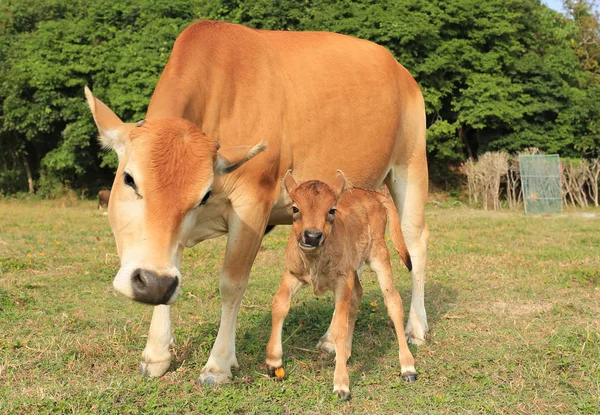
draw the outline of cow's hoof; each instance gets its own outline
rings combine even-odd
[[[420,326],[413,326],[410,321],[405,329],[405,333],[406,339],[409,344],[417,345],[418,346],[422,345],[426,343],[426,334],[428,330],[428,326],[424,328]]]
[[[324,336],[323,335],[317,344],[317,349],[329,354],[334,354],[335,352],[335,345],[332,340]]]
[[[334,392],[338,393],[337,394],[340,401],[345,402],[349,401],[351,398],[351,394],[349,390],[339,390]]]
[[[406,337],[407,343],[412,344],[418,346],[424,345],[426,342],[425,338],[423,336],[423,338],[412,336],[408,336]]]
[[[416,382],[418,377],[416,373],[412,372],[406,372],[401,375],[402,378],[405,382],[410,383]]]
[[[163,361],[157,362],[151,362],[141,361],[139,368],[140,373],[144,376],[153,377],[158,377],[162,376],[166,373],[170,366],[171,359]]]
[[[281,382],[285,377],[285,371],[283,367],[273,368],[269,367],[268,370],[269,377]]]
[[[197,381],[200,385],[204,386],[208,386],[224,384],[231,382],[232,376],[228,374],[222,373],[202,373]]]

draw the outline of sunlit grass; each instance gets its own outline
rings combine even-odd
[[[267,236],[257,258],[238,322],[237,347],[240,365],[231,384],[217,388],[201,388],[194,383],[210,352],[218,327],[220,310],[218,279],[225,238],[209,241],[185,252],[183,293],[172,311],[176,342],[171,370],[161,379],[141,378],[136,372],[148,329],[152,308],[127,300],[113,292],[111,282],[119,264],[107,218],[96,210],[93,201],[64,206],[57,202],[21,203],[3,201],[0,206],[0,413],[23,414],[46,413],[254,413],[258,414],[339,413],[375,414],[390,413],[598,413],[600,409],[600,218],[581,217],[574,214],[528,217],[519,212],[487,212],[459,207],[428,207],[427,214],[431,233],[426,301],[431,331],[428,344],[412,348],[420,378],[414,385],[400,381],[396,341],[373,273],[364,272],[364,294],[357,322],[353,355],[349,361],[353,400],[340,404],[332,393],[333,359],[316,352],[314,346],[329,324],[333,306],[330,298],[315,298],[309,289],[298,294],[284,328],[284,358],[287,380],[279,383],[268,379],[263,365],[270,326],[270,304],[281,278],[288,227],[280,227]],[[410,282],[399,258],[393,258],[396,280],[407,310],[410,298]]]

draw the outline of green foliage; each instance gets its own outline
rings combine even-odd
[[[134,1],[122,2],[80,0],[79,2],[48,0],[40,2],[9,1],[2,8],[3,38],[9,40],[2,44],[1,55],[6,57],[7,66],[0,72],[2,116],[0,128],[1,160],[5,159],[3,170],[12,172],[0,177],[2,189],[13,190],[19,170],[14,161],[8,166],[9,155],[13,158],[27,157],[35,172],[38,190],[45,195],[55,194],[60,184],[93,189],[109,184],[116,163],[114,158],[105,154],[96,143],[97,132],[82,94],[83,86],[88,85],[99,95],[126,121],[142,119],[151,94],[177,35],[187,24],[198,16],[198,2],[181,1]]]
[[[198,19],[213,18],[265,29],[333,31],[367,39],[386,47],[416,77],[424,93],[428,117],[428,154],[433,163],[452,164],[488,151],[502,150],[515,152],[531,146],[570,157],[597,157],[599,153],[600,83],[598,65],[598,19],[588,0],[568,1],[566,17],[533,0],[428,0],[320,0],[306,1],[284,0],[130,0],[122,2],[107,0],[9,0],[0,4],[0,61],[6,64],[0,65],[0,191],[6,193],[27,189],[24,161],[29,162],[38,191],[50,194],[56,183],[92,190],[109,185],[116,162],[114,155],[101,151],[96,142],[96,133],[81,91],[86,84],[127,122],[142,119],[155,85],[167,60],[174,40],[184,27]]]

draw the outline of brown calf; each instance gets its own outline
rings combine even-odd
[[[110,190],[100,190],[98,193],[98,208],[100,211],[104,207],[108,207],[110,196]]]
[[[281,334],[284,320],[288,313],[291,299],[302,285],[311,284],[316,295],[321,295],[329,290],[333,291],[335,299],[335,311],[330,328],[318,344],[320,348],[328,352],[335,351],[336,361],[334,380],[334,391],[341,398],[350,398],[349,381],[346,363],[351,354],[353,332],[357,313],[362,294],[362,289],[359,278],[366,262],[377,275],[389,316],[393,322],[398,340],[402,379],[411,382],[417,380],[413,357],[408,347],[403,326],[404,313],[400,296],[394,285],[388,249],[385,240],[386,223],[389,217],[391,235],[394,246],[410,271],[411,261],[403,238],[398,215],[392,201],[382,194],[361,189],[349,189],[344,191],[345,177],[339,170],[333,187],[319,181],[309,181],[297,185],[290,172],[284,177],[284,185],[292,200],[293,223],[286,253],[286,268],[281,285],[273,300],[272,311],[272,330],[266,353],[266,361],[270,375],[283,379]]]

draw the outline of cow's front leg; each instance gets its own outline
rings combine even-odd
[[[169,349],[173,341],[171,327],[170,306],[166,305],[157,305],[154,309],[146,346],[142,354],[142,360],[140,364],[140,372],[144,375],[154,377],[162,376],[169,368],[171,361],[171,354]]]
[[[232,377],[231,368],[238,366],[235,349],[235,341],[237,318],[242,299],[247,286],[250,270],[261,243],[268,217],[270,206],[261,206],[256,204],[244,210],[237,210],[231,213],[228,222],[228,239],[220,281],[220,292],[222,304],[222,310],[219,330],[208,360],[201,373],[198,382],[202,384],[219,384],[229,382]]]

